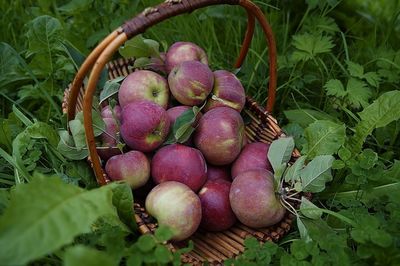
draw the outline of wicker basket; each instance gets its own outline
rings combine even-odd
[[[91,110],[97,83],[104,67],[107,67],[110,79],[129,74],[132,70],[134,59],[120,59],[109,62],[114,53],[129,39],[143,32],[149,27],[174,16],[192,11],[196,9],[212,5],[222,4],[239,5],[246,9],[248,16],[248,25],[240,53],[234,67],[240,67],[247,53],[254,32],[255,18],[259,21],[267,40],[269,55],[269,81],[267,105],[265,109],[257,104],[251,97],[247,96],[244,111],[251,118],[251,122],[247,124],[245,132],[249,142],[259,141],[269,143],[275,139],[284,136],[276,120],[271,115],[275,99],[276,85],[276,47],[272,31],[261,10],[249,0],[168,0],[155,7],[149,8],[107,36],[89,55],[78,71],[70,87],[66,89],[63,105],[63,111],[67,113],[68,120],[74,119],[76,112],[83,110],[85,131],[92,166],[98,183],[103,186],[110,181],[104,171],[96,149]],[[244,251],[244,239],[250,235],[255,237],[260,241],[277,241],[289,231],[295,217],[288,211],[282,221],[271,227],[260,229],[252,229],[238,222],[228,230],[216,233],[199,230],[190,238],[194,243],[194,250],[182,256],[182,262],[197,265],[207,262],[213,265],[221,264],[225,260],[236,256]],[[134,203],[135,217],[140,232],[144,234],[154,232],[157,225],[140,204]],[[168,243],[170,250],[177,250],[186,244],[182,243]],[[297,159],[300,155],[296,149],[292,156],[292,160]],[[87,86],[83,87],[83,79],[88,76]]]

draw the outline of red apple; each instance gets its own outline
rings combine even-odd
[[[168,83],[172,94],[178,102],[182,104],[191,106],[198,105],[202,104],[210,93],[212,89],[214,77],[212,72],[208,66],[197,61],[185,61],[175,67],[170,73],[168,77]]]
[[[244,128],[243,119],[237,111],[231,108],[225,107],[217,107],[205,113],[200,120],[194,136],[195,146],[201,151],[208,162],[214,165],[224,165],[229,164],[234,161],[239,154],[241,150],[243,142]]]
[[[153,157],[151,166],[153,179],[157,184],[169,181],[178,181],[188,186],[194,191],[198,191],[206,181],[207,175],[207,167],[203,156],[200,151],[194,148],[179,144],[173,144],[160,148]]]
[[[112,108],[108,105],[106,105],[106,106],[102,108],[101,113],[101,117],[106,118],[113,118],[119,121],[120,121],[121,117],[121,113],[122,111],[121,107],[118,105],[114,106],[114,108]]]
[[[245,171],[259,168],[267,170],[273,172],[273,170],[267,156],[270,145],[260,142],[255,142],[246,145],[243,149],[238,157],[232,165],[231,173],[233,179],[240,173]]]
[[[114,181],[120,180],[124,180],[134,189],[142,186],[146,184],[149,179],[150,175],[150,163],[147,158],[146,155],[139,151],[129,151],[127,153],[111,157],[106,163],[105,170],[110,179]]]
[[[172,230],[173,234],[172,240],[179,241],[183,240],[191,236],[197,229],[201,221],[202,213],[200,199],[190,188],[179,182],[169,181],[160,184],[153,188],[147,197],[145,202],[145,206],[148,213],[157,219],[159,225],[166,225]]]
[[[223,106],[230,107],[240,112],[243,108],[245,104],[245,91],[241,83],[237,77],[232,73],[225,70],[218,70],[214,72],[214,86],[212,92],[212,97],[208,100],[205,108],[205,112],[214,108]]]
[[[202,214],[201,227],[207,230],[212,231],[221,231],[226,230],[232,226],[236,222],[236,218],[231,208],[229,199],[229,195],[231,184],[230,182],[225,180],[219,179],[220,180],[207,181],[203,187],[198,194],[201,202],[202,210]]]
[[[189,42],[177,42],[172,44],[168,50],[166,56],[165,63],[166,61],[166,68],[168,73],[176,66],[185,61],[199,61],[204,64],[208,65],[208,61],[207,56],[204,50],[200,47],[193,43]]]
[[[238,219],[244,224],[253,228],[260,228],[273,225],[279,222],[283,217],[285,213],[285,208],[283,207],[275,194],[273,182],[274,182],[273,175],[270,171],[263,169],[254,169],[238,174],[232,183],[229,196],[232,209]]]
[[[225,180],[230,182],[231,180],[230,171],[229,167],[225,166],[215,166],[208,164],[207,165],[207,181],[211,181],[219,179]]]
[[[157,104],[150,101],[144,100],[131,103],[125,106],[122,111],[121,132],[121,136],[127,145],[132,149],[147,152],[151,151],[160,146],[167,136],[170,124],[168,116],[165,110]]]
[[[158,74],[152,71],[146,70],[138,70],[128,75],[123,81],[120,87],[118,94],[119,103],[123,109],[127,104],[137,101],[144,100],[148,100],[157,103],[165,109],[167,108],[169,97],[169,90],[167,82],[165,78]]]

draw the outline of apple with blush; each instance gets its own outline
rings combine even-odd
[[[203,186],[207,178],[207,167],[203,156],[199,150],[180,144],[172,144],[163,147],[156,152],[152,160],[151,169],[153,180],[158,184],[168,181],[175,181],[183,183],[196,192]]]
[[[144,152],[149,152],[154,150],[160,146],[163,143],[167,136],[169,131],[170,123],[167,113],[161,106],[153,102],[145,100],[129,103],[122,109],[121,130],[121,137],[130,148]]]
[[[169,100],[169,91],[168,84],[165,78],[157,73],[149,70],[138,70],[128,75],[122,82],[118,92],[118,98],[120,106],[123,108],[128,104],[136,101],[147,100],[151,101],[161,106],[165,109],[167,108]]]
[[[172,69],[168,76],[168,82],[170,90],[175,99],[179,102],[184,105],[193,106],[202,104],[207,98],[211,91],[213,87],[214,77],[212,72],[208,66],[203,64],[198,61],[185,61]]]
[[[185,61],[198,61],[208,66],[208,60],[207,55],[203,49],[197,45],[193,43],[189,42],[176,42],[170,46],[166,54],[165,59],[166,69],[168,73],[176,66]]]
[[[270,144],[259,142],[255,142],[246,145],[242,150],[238,157],[232,165],[231,171],[232,175],[232,180],[240,173],[245,171],[259,168],[274,172],[267,156],[269,150]]]
[[[191,236],[198,228],[200,224],[202,216],[202,209],[199,197],[186,185],[175,181],[168,181],[160,184],[153,188],[148,195],[145,202],[145,208],[150,215],[156,218],[159,225],[164,225],[170,228],[173,234],[172,240],[177,241],[183,240]]]
[[[205,113],[200,120],[194,136],[195,146],[202,152],[208,163],[215,165],[226,165],[232,163],[240,153],[243,144],[244,128],[244,123],[242,118],[237,110],[227,107],[217,107]]]
[[[232,209],[239,221],[248,226],[254,228],[261,228],[273,225],[281,221],[285,214],[286,210],[280,202],[274,190],[274,179],[273,175],[270,171],[263,169],[252,169],[238,174],[233,181],[231,187],[229,197]]]
[[[129,152],[122,154],[114,156],[107,160],[105,167],[105,170],[109,178],[114,181],[124,180],[132,189],[136,189],[146,184],[150,177],[150,163],[147,158],[146,155],[139,151],[129,151]]]

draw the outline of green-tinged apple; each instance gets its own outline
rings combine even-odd
[[[119,103],[123,109],[127,104],[137,101],[144,100],[148,100],[157,103],[165,109],[167,108],[169,99],[169,91],[168,84],[165,78],[158,74],[152,71],[146,70],[138,70],[128,75],[123,81],[121,85],[118,93],[118,97]]]
[[[198,61],[185,61],[175,67],[170,73],[168,77],[168,83],[172,94],[177,101],[184,105],[193,106],[202,104],[206,99],[210,93],[213,87],[214,77],[212,72],[208,66]]]
[[[166,68],[168,74],[175,66],[176,66],[185,61],[199,61],[204,64],[208,66],[208,60],[207,56],[205,52],[202,48],[195,44],[190,42],[176,42],[170,46],[167,52],[165,60]]]
[[[173,234],[172,240],[179,241],[183,240],[191,236],[197,229],[201,221],[202,213],[201,205],[199,197],[187,186],[179,182],[173,181],[168,181],[160,184],[153,188],[148,195],[145,202],[145,206],[148,213],[157,219],[159,225],[166,225],[172,230]]]
[[[149,179],[150,175],[150,163],[145,154],[139,151],[129,151],[129,152],[111,157],[106,163],[105,170],[110,179],[114,181],[123,180],[133,189],[138,188],[146,184]]]

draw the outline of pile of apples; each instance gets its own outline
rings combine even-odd
[[[261,142],[247,143],[244,123],[240,113],[245,103],[245,91],[239,79],[231,72],[224,70],[212,71],[208,65],[207,55],[201,47],[189,42],[176,42],[169,48],[157,70],[138,70],[128,75],[123,81],[118,92],[118,105],[104,107],[101,113],[107,129],[101,136],[102,145],[111,149],[99,150],[99,154],[105,163],[105,171],[111,180],[125,180],[136,192],[151,181],[157,185],[146,195],[145,204],[147,212],[157,219],[158,223],[169,226],[174,233],[173,240],[179,241],[187,238],[197,230],[199,226],[209,231],[220,231],[228,229],[238,220],[249,227],[258,228],[269,226],[279,222],[285,214],[285,209],[274,194],[272,169],[267,157],[269,145]],[[166,139],[178,117],[194,107],[202,106],[201,112],[195,116],[191,125],[195,130],[185,143],[165,144]],[[120,137],[129,149],[123,153],[114,148]]]

